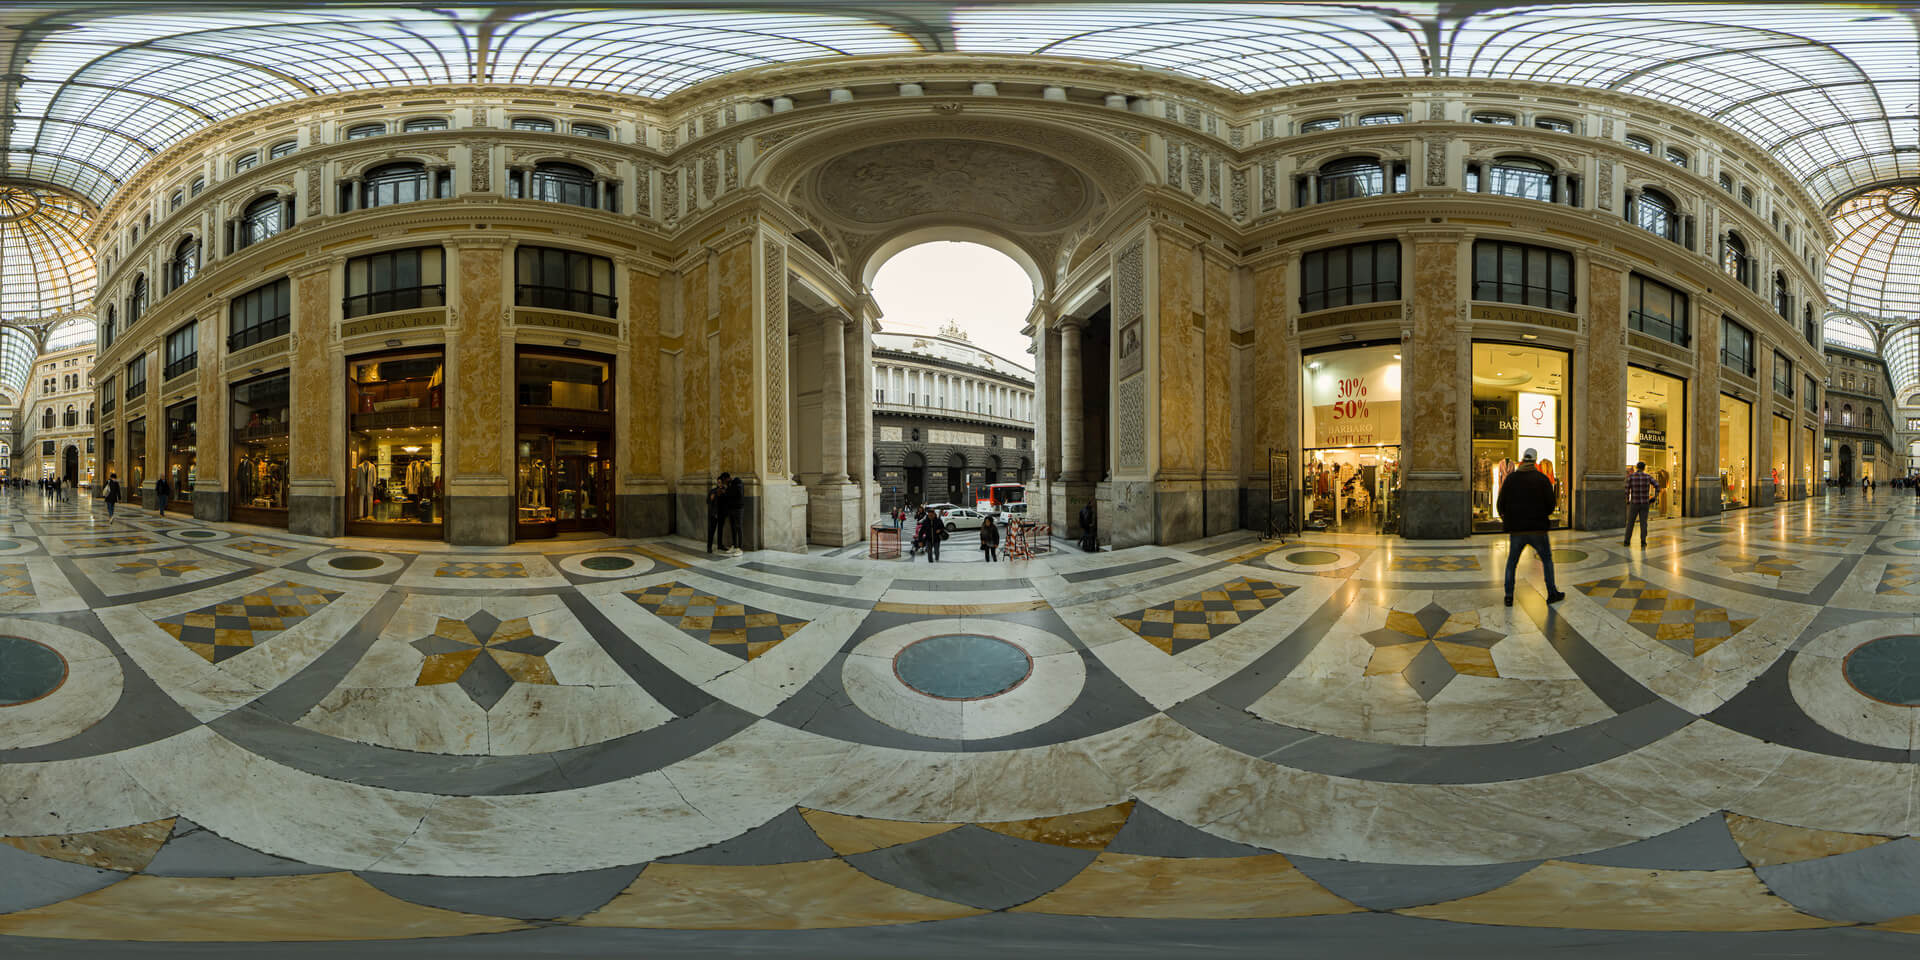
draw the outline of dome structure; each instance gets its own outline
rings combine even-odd
[[[1839,239],[1829,253],[1826,281],[1830,309],[1885,319],[1920,318],[1920,186],[1910,184],[1869,191],[1842,203],[1831,222]]]
[[[85,237],[93,222],[90,204],[65,192],[41,186],[10,183],[0,185],[0,326],[0,385],[16,396],[21,392],[41,344],[46,323],[87,309],[94,296],[97,279],[95,259]],[[91,321],[61,319],[61,323],[91,325]]]

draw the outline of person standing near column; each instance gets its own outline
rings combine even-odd
[[[1640,540],[1642,548],[1646,546],[1649,510],[1653,498],[1660,486],[1647,471],[1645,461],[1635,463],[1635,469],[1625,479],[1625,490],[1628,507],[1628,514],[1622,546],[1630,546],[1636,517],[1640,525]]]
[[[156,514],[164,516],[166,506],[171,496],[171,488],[164,476],[155,481]]]
[[[725,516],[731,530],[732,545],[729,552],[736,556],[742,554],[744,542],[741,531],[745,497],[744,484],[741,478],[734,476],[727,481],[724,499],[726,510]]]
[[[727,512],[725,502],[730,474],[723,472],[707,492],[707,540],[706,553],[712,554],[716,535],[719,536],[721,549],[724,554],[727,550],[722,523]]]
[[[1505,605],[1512,606],[1515,584],[1515,572],[1523,547],[1531,547],[1542,564],[1547,588],[1547,603],[1556,603],[1565,597],[1557,588],[1548,531],[1550,517],[1557,503],[1557,494],[1553,484],[1537,467],[1535,449],[1527,448],[1515,470],[1501,486],[1496,505],[1504,530],[1509,536],[1509,550],[1505,571]]]

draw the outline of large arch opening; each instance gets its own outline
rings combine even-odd
[[[923,504],[952,504],[965,508],[998,510],[1027,502],[1021,476],[1004,475],[997,465],[1029,455],[1035,440],[1036,383],[1031,338],[1026,332],[1039,288],[1037,265],[1018,245],[983,230],[933,228],[911,231],[878,248],[864,270],[866,285],[880,312],[880,330],[872,338],[870,415],[882,512]],[[944,465],[938,479],[915,474],[909,463]]]

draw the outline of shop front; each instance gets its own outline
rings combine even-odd
[[[1771,418],[1771,459],[1769,477],[1772,484],[1774,501],[1779,502],[1793,499],[1790,451],[1791,435],[1791,419],[1787,416],[1775,413]]]
[[[347,361],[349,406],[347,454],[348,490],[346,522],[348,535],[437,539],[443,536],[442,472],[444,425],[444,365],[441,349],[362,356]]]
[[[1348,533],[1398,533],[1399,522],[1402,360],[1398,343],[1314,352],[1304,358],[1301,438],[1302,458],[1301,529]]]
[[[106,464],[108,472],[115,480],[119,480],[116,462],[116,433],[114,429],[108,428],[102,432],[101,442],[102,462]],[[4,454],[4,446],[0,444],[0,454]],[[125,498],[124,483],[121,497]],[[12,476],[9,470],[6,476]]]
[[[1811,497],[1817,490],[1812,467],[1816,445],[1816,435],[1813,426],[1803,426],[1802,431],[1803,442],[1800,449],[1799,470],[1804,487],[1803,495]]]
[[[1559,500],[1549,523],[1554,529],[1567,527],[1571,513],[1570,486],[1561,480],[1573,475],[1566,400],[1569,395],[1569,355],[1561,350],[1494,342],[1473,343],[1472,392],[1472,520],[1474,532],[1499,532],[1503,526],[1497,507],[1500,490],[1529,450],[1534,450],[1538,469],[1554,483]]]
[[[288,527],[287,494],[289,421],[288,416],[289,378],[285,371],[232,384],[230,391],[232,436],[230,447],[232,482],[230,490],[230,516],[232,520],[282,528]]]
[[[129,421],[127,428],[128,456],[123,492],[128,503],[141,504],[144,498],[143,486],[145,482],[147,462],[146,447],[146,418]]]
[[[1750,506],[1753,487],[1751,453],[1752,439],[1752,404],[1722,393],[1719,398],[1719,469],[1721,510],[1742,509]]]
[[[191,510],[193,489],[197,476],[197,401],[188,401],[166,408],[167,434],[166,475],[172,503]]]
[[[1686,380],[1635,366],[1628,367],[1625,470],[1630,473],[1635,463],[1643,461],[1659,487],[1649,513],[1652,518],[1680,518],[1684,509],[1684,439],[1686,435]]]
[[[516,538],[544,538],[575,531],[612,532],[614,520],[612,480],[613,468],[612,362],[603,356],[548,350],[523,350],[516,360]]]

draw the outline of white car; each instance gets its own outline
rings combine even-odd
[[[974,510],[957,506],[939,511],[939,515],[949,533],[956,532],[961,529],[979,529],[987,519],[980,513]]]

